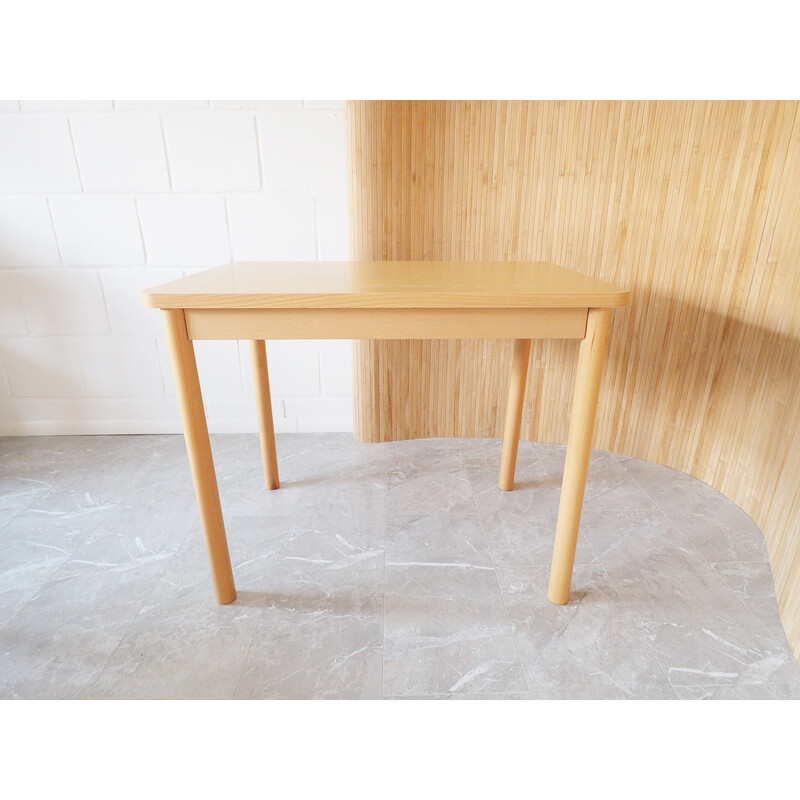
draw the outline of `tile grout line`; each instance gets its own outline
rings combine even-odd
[[[478,513],[478,519],[481,529],[482,534],[488,550],[497,587],[504,610],[509,631],[511,635],[523,679],[529,699],[533,697],[528,680],[528,676],[523,664],[520,653],[516,635],[511,620],[506,601],[505,596],[500,585],[498,574],[491,551],[488,547],[488,543],[482,518]]]
[[[766,563],[771,573],[771,566],[769,561],[749,562],[734,561],[732,562],[707,562],[711,568],[732,592],[744,605],[751,614],[768,634],[781,646],[785,646],[791,654],[791,649],[788,644],[788,640],[780,641],[755,613],[749,607],[746,602],[727,581],[724,576],[719,573],[714,566],[715,563],[735,563],[733,564],[757,563],[761,564]],[[783,625],[778,611],[778,619],[783,629]],[[777,599],[774,595],[771,599],[775,599],[777,608]]]
[[[286,530],[284,531],[283,540],[280,550],[268,582],[266,592],[267,598],[258,615],[248,647],[247,652],[242,662],[242,666],[231,699],[237,699],[243,676],[250,657],[257,633],[260,626],[269,601],[269,597],[277,570],[283,556],[289,537],[289,533],[291,529],[291,524],[287,523]],[[288,516],[290,520],[294,515],[294,507],[292,511]]]
[[[106,671],[116,653],[124,640],[139,617],[143,609],[161,582],[178,553],[181,547],[199,521],[199,516],[195,516],[191,524],[187,529],[179,544],[162,571],[154,582],[151,588],[138,610],[133,616],[130,622],[95,679],[84,695],[84,699],[91,699],[89,696]]]
[[[409,517],[413,519],[430,515],[463,516],[473,518],[477,516],[477,512],[463,512],[459,514],[447,511],[419,512],[409,515],[399,514],[389,511],[389,497],[393,477],[391,472],[393,460],[388,457],[387,465],[386,541],[388,545],[388,520],[398,518]],[[464,462],[462,450],[460,445],[454,445],[454,452],[457,453],[460,466],[456,470],[447,469],[448,473],[464,470]],[[387,699],[403,698],[407,696],[402,694],[384,694],[385,684],[382,688],[382,698]],[[402,469],[400,473],[401,481],[394,485],[402,485],[412,479],[406,477]],[[408,463],[416,466],[417,453],[412,453]],[[425,697],[431,696],[427,693],[421,692],[414,696]],[[385,645],[385,606],[384,608],[384,647]],[[472,485],[468,476],[467,481],[472,493]],[[384,599],[386,595],[385,588],[385,567],[384,570]],[[386,564],[386,546],[384,552],[384,564]],[[431,442],[431,438],[422,440],[413,440]],[[412,440],[402,440],[401,444],[408,441]],[[385,649],[383,662],[385,666]],[[474,506],[474,498],[470,497]]]
[[[48,577],[36,591],[4,624],[0,629],[1,630],[13,621],[28,605],[39,597],[44,589],[49,585],[64,565],[73,558],[75,554],[71,552],[52,573]],[[15,519],[28,511],[37,511],[31,504],[18,513],[12,520]],[[100,517],[99,526],[114,509],[107,509],[105,515]],[[92,534],[88,533],[80,542],[77,547],[84,545],[88,540]],[[6,525],[0,526],[0,530]]]
[[[141,196],[176,196],[215,195],[228,194],[252,196],[262,196],[280,199],[301,199],[308,200],[312,198],[307,190],[270,190],[231,188],[217,188],[210,184],[203,188],[193,189],[181,189],[173,191],[166,189],[105,189],[75,190],[26,191],[16,191],[0,192],[3,197],[41,198],[42,196],[53,197],[75,197],[86,196],[105,197],[114,196],[118,197]],[[312,196],[316,198],[345,200],[347,195],[337,191],[331,191],[319,190]],[[431,438],[454,438],[452,437],[427,437]]]
[[[643,630],[625,602],[624,599],[611,574],[604,564],[602,559],[586,536],[581,525],[578,530],[581,533],[594,554],[595,558],[611,584],[628,616],[640,636],[642,641],[649,652],[660,669],[668,685],[672,691],[675,699],[681,700],[674,686],[660,660],[645,636]],[[656,504],[643,489],[639,487],[646,497]],[[620,465],[628,476],[636,483],[632,476]],[[612,457],[616,463],[619,463],[612,452]]]
[[[677,693],[676,687],[671,680],[663,664],[647,639],[639,623],[628,607],[613,578],[602,562],[601,556],[597,556],[600,565],[617,594],[622,605],[640,636],[647,649],[651,654],[655,662],[659,667],[676,699],[681,699]]]
[[[505,615],[507,624],[514,646],[518,661],[519,666],[528,695],[528,699],[533,699],[527,674],[522,661],[513,625],[512,624],[505,597],[501,587],[493,555],[487,538],[482,516],[475,500],[475,488],[468,472],[468,479],[473,492],[473,502],[475,502],[480,529],[489,555],[495,580]],[[462,464],[463,462],[463,451],[462,453]],[[499,469],[499,463],[496,468]]]

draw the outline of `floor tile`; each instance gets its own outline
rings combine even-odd
[[[800,684],[795,683],[787,684],[744,684],[720,686],[677,686],[676,691],[680,699],[691,700],[800,700]]]
[[[701,564],[706,564],[702,558],[682,534],[658,508],[638,508],[604,502],[598,506],[587,504],[582,517],[581,528],[586,539],[599,560],[612,577],[622,580],[629,580],[632,584],[648,575],[654,559],[661,557],[668,564],[672,561],[682,564],[684,559]]]
[[[455,440],[464,457],[482,457],[494,460],[499,467],[503,446],[503,440],[492,438],[459,438]],[[521,463],[532,460],[540,460],[534,451],[532,442],[522,440],[518,443],[517,462]]]
[[[764,683],[780,683],[797,679],[798,665],[787,650],[776,642],[754,617],[748,618],[738,614],[734,620],[718,614],[716,618],[703,622],[696,621],[650,620],[639,623],[644,635],[673,685],[714,685]]]
[[[514,488],[510,491],[501,490],[498,486],[499,462],[495,459],[464,457],[464,466],[470,481],[475,502],[480,513],[484,514],[499,511],[536,512],[544,499],[551,501],[557,510],[560,481],[551,475],[538,460],[518,461],[515,472]]]
[[[156,595],[140,612],[90,690],[89,697],[100,699],[230,699],[234,694],[262,607],[251,602],[249,594],[239,586],[239,597],[231,605],[221,606],[214,601],[208,585],[200,585],[191,590],[176,594]]]
[[[432,439],[366,444],[347,434],[279,434],[276,439],[282,488],[269,492],[264,484],[258,435],[218,434],[211,436],[237,593],[233,604],[216,604],[183,436],[0,437],[0,698],[135,698],[516,699],[571,698],[800,699],[800,666],[791,654],[781,625],[763,537],[747,515],[709,486],[667,467],[592,450],[569,604],[557,607],[546,599],[565,450],[562,445],[520,442],[514,491],[497,489],[501,439]]]
[[[399,567],[418,566],[491,567],[491,558],[478,514],[417,513],[402,515],[392,514],[387,516],[386,539],[386,565]]]
[[[716,490],[684,473],[637,459],[626,459],[621,462],[625,469],[657,504],[697,550],[710,562],[733,561],[767,561],[767,552],[762,533],[746,513]]]
[[[624,603],[637,622],[660,621],[678,623],[704,623],[721,618],[736,619],[753,617],[744,605],[707,563],[696,557],[685,557],[672,553],[651,555],[645,559],[609,567],[609,574]]]
[[[387,521],[386,556],[386,593],[395,597],[438,598],[455,598],[477,592],[498,599],[496,578],[480,520],[477,515],[430,513],[411,515],[388,515]]]
[[[11,619],[27,602],[33,598],[69,557],[70,553],[60,548],[29,541],[12,541],[5,541],[0,552],[0,628]]]
[[[380,615],[354,616],[313,609],[294,609],[281,603],[269,606],[264,612],[263,620],[249,653],[236,694],[237,699],[380,699],[382,672],[382,628]]]
[[[456,693],[444,694],[387,696],[383,699],[394,700],[427,700],[431,701],[446,700],[478,700],[487,701],[530,700],[530,695],[526,692],[517,692],[513,693],[498,693],[478,694]]]
[[[107,566],[84,559],[66,561],[43,587],[0,631],[4,658],[0,664],[0,698],[78,699],[85,696],[112,654],[166,567],[168,555],[161,559],[145,559],[140,563]]]
[[[780,621],[772,573],[768,562],[722,562],[710,564],[713,568],[753,614],[778,642],[789,649],[785,631]]]
[[[286,521],[256,517],[238,517],[227,520],[227,533],[238,597],[233,603],[223,606],[215,602],[201,529],[191,530],[92,687],[89,696],[94,698],[135,699],[193,698],[228,699],[233,697],[261,614],[269,598],[268,589],[286,539]]]
[[[414,465],[401,470],[390,471],[387,501],[387,509],[389,513],[404,513],[410,509],[422,512],[476,513],[477,509],[473,495],[468,473],[463,467],[429,469],[421,465]]]
[[[569,604],[561,606],[550,603],[546,595],[550,571],[544,568],[498,569],[498,575],[531,697],[545,699],[669,699],[676,697],[661,667],[630,616],[604,570],[598,565],[586,565],[575,570]]]
[[[383,663],[383,569],[363,569],[283,561],[279,564],[236,691],[236,697],[242,699],[380,699]]]
[[[401,593],[387,593],[385,613],[385,640],[383,693],[390,696],[451,693],[492,693],[525,692],[527,688],[501,597],[495,583],[492,591],[482,583],[470,582],[464,584],[459,595],[417,597]]]

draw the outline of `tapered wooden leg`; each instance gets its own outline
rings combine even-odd
[[[190,465],[201,517],[216,599],[221,604],[227,604],[236,599],[236,595],[208,432],[192,341],[188,338],[184,311],[180,309],[162,309],[162,315]]]
[[[499,488],[505,491],[513,490],[516,463],[524,400],[531,346],[531,340],[519,339],[515,340],[508,396],[499,481]]]
[[[611,309],[589,309],[586,336],[581,342],[568,438],[548,594],[549,599],[556,604],[564,604],[568,602],[587,472],[611,314]]]
[[[274,427],[265,344],[264,340],[252,340],[251,345],[251,357],[254,379],[259,426],[261,451],[266,485],[268,489],[278,489],[280,485],[274,431]]]

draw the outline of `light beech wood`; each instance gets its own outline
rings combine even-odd
[[[800,225],[800,104],[795,101],[354,101],[347,104],[351,256],[362,260],[539,260],[555,263],[632,289],[633,304],[615,314],[597,420],[596,446],[678,468],[716,487],[745,510],[764,531],[783,624],[795,655],[800,656],[800,409]],[[434,436],[502,436],[505,385],[496,376],[508,372],[510,341],[357,341],[354,359],[356,436],[368,441]],[[521,437],[546,442],[566,442],[576,350],[574,342],[533,341]]]
[[[555,604],[565,604],[568,600],[591,448],[611,314],[610,309],[590,309],[588,317],[586,336],[581,343],[580,347],[558,516],[548,594],[549,599]]]
[[[143,291],[142,296],[145,306],[162,308],[339,309],[440,309],[575,308],[623,306],[629,302],[629,291],[620,287],[551,263],[527,260],[518,262],[439,262],[433,264],[416,261],[378,262],[236,262],[198,273]]]
[[[531,339],[516,339],[514,346],[513,358],[509,385],[505,428],[503,436],[503,444],[499,480],[499,489],[506,491],[513,490],[516,463],[524,403],[524,397],[531,347]]]
[[[191,339],[246,339],[254,337],[265,339],[341,339],[366,336],[376,336],[389,339],[425,338],[460,339],[467,337],[511,339],[517,336],[571,338],[582,339],[585,333],[587,309],[583,308],[554,309],[550,308],[500,309],[357,309],[217,309],[187,309],[187,328]]]
[[[236,595],[208,432],[193,345],[187,334],[183,310],[177,309],[162,310],[163,321],[191,471],[198,503],[216,598],[219,603],[227,604],[236,600]]]
[[[251,361],[254,379],[255,392],[260,436],[260,444],[266,487],[271,490],[278,489],[280,485],[274,430],[274,426],[265,342],[261,340],[251,340]]]

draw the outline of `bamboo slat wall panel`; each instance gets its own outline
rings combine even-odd
[[[633,304],[615,312],[595,438],[598,447],[667,464],[712,484],[748,512],[765,533],[784,626],[796,656],[800,656],[800,329],[800,110],[798,102],[454,102],[356,102],[348,104],[352,248],[355,259],[546,260],[631,288]],[[432,436],[500,436],[511,350],[508,341],[356,342],[356,436],[367,441]],[[522,436],[539,441],[565,442],[577,351],[575,342],[534,342]]]

